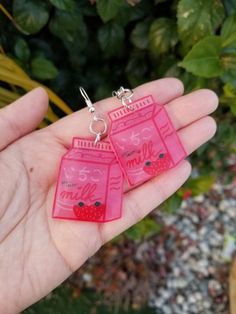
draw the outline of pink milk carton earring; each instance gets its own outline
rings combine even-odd
[[[160,105],[153,99],[152,95],[145,96],[139,99],[133,99],[134,93],[132,90],[121,87],[118,90],[113,92],[113,96],[116,96],[122,104],[122,106],[108,113],[111,123],[109,134],[109,140],[116,155],[124,174],[127,179],[130,186],[134,187],[156,176],[173,167],[186,157],[186,153],[167,113],[164,107]]]
[[[90,133],[95,136],[95,139],[89,139],[74,137],[73,139],[72,146],[66,154],[62,157],[53,207],[53,218],[78,220],[81,221],[104,222],[120,218],[121,212],[123,189],[123,175],[119,165],[109,142],[101,140],[101,137],[106,134],[107,128],[106,122],[101,115],[96,114],[95,109],[84,89],[80,87],[80,92],[84,98],[92,117],[89,127]],[[97,131],[99,124],[103,124],[103,130]]]

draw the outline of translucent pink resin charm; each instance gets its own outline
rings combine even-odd
[[[110,142],[130,186],[134,187],[167,170],[173,167],[186,157],[185,151],[181,143],[164,107],[154,102],[152,96],[147,96],[130,103],[129,102],[130,109],[123,106],[110,112],[109,115],[111,122],[109,136]]]
[[[121,213],[123,186],[123,175],[115,156],[108,142],[100,141],[95,146],[94,140],[74,138],[72,147],[62,158],[55,197],[53,211],[53,217],[58,218],[98,222],[104,222],[120,218]]]

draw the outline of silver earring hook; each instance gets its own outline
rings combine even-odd
[[[90,133],[95,135],[95,144],[97,144],[97,142],[101,140],[102,135],[104,135],[107,131],[107,124],[105,120],[102,116],[95,113],[95,108],[86,92],[83,87],[79,87],[81,95],[82,95],[88,107],[89,112],[93,114],[93,116],[91,120],[89,125],[89,129]],[[103,125],[102,129],[101,131],[97,131],[94,126],[98,123],[102,123]]]
[[[116,96],[117,97],[120,102],[121,100],[121,102],[124,107],[129,109],[131,110],[135,109],[130,105],[129,105],[132,101],[132,99],[131,99],[134,93],[132,89],[125,88],[121,86],[117,91],[113,91],[112,94],[112,96]],[[129,104],[126,103],[127,100]]]
[[[95,110],[95,108],[92,103],[89,97],[83,87],[80,86],[80,88],[79,86],[80,92],[83,97],[85,101],[87,106],[88,106],[89,110],[89,112],[93,113]]]

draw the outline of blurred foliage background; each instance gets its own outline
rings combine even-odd
[[[197,195],[208,191],[217,177],[227,172],[227,180],[231,180],[230,171],[233,166],[230,157],[236,150],[236,0],[230,0],[84,0],[18,0],[8,1],[0,1],[0,107],[5,106],[27,91],[39,85],[46,86],[50,99],[50,107],[42,127],[79,108],[83,103],[79,98],[78,86],[82,85],[94,101],[111,95],[112,90],[117,89],[120,85],[134,87],[145,82],[167,76],[179,77],[184,83],[186,92],[199,88],[210,88],[216,91],[220,98],[220,105],[215,117],[218,123],[218,133],[211,142],[201,147],[192,157],[196,169],[192,178],[172,197],[164,205],[165,209],[172,212],[178,208],[182,200],[192,195]],[[160,229],[150,216],[127,232],[124,236],[137,241]]]

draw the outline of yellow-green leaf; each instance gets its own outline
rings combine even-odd
[[[177,18],[178,22],[178,32],[181,40],[183,44],[186,48],[190,48],[198,41],[206,36],[210,35],[214,35],[216,30],[222,21],[224,17],[224,8],[223,4],[221,0],[180,0],[178,4]]]
[[[207,78],[216,77],[223,74],[223,65],[220,56],[222,47],[221,44],[221,38],[218,36],[207,36],[196,44],[193,47],[190,51],[185,57],[184,59],[179,65],[186,69],[189,72],[194,74],[198,76]]]

